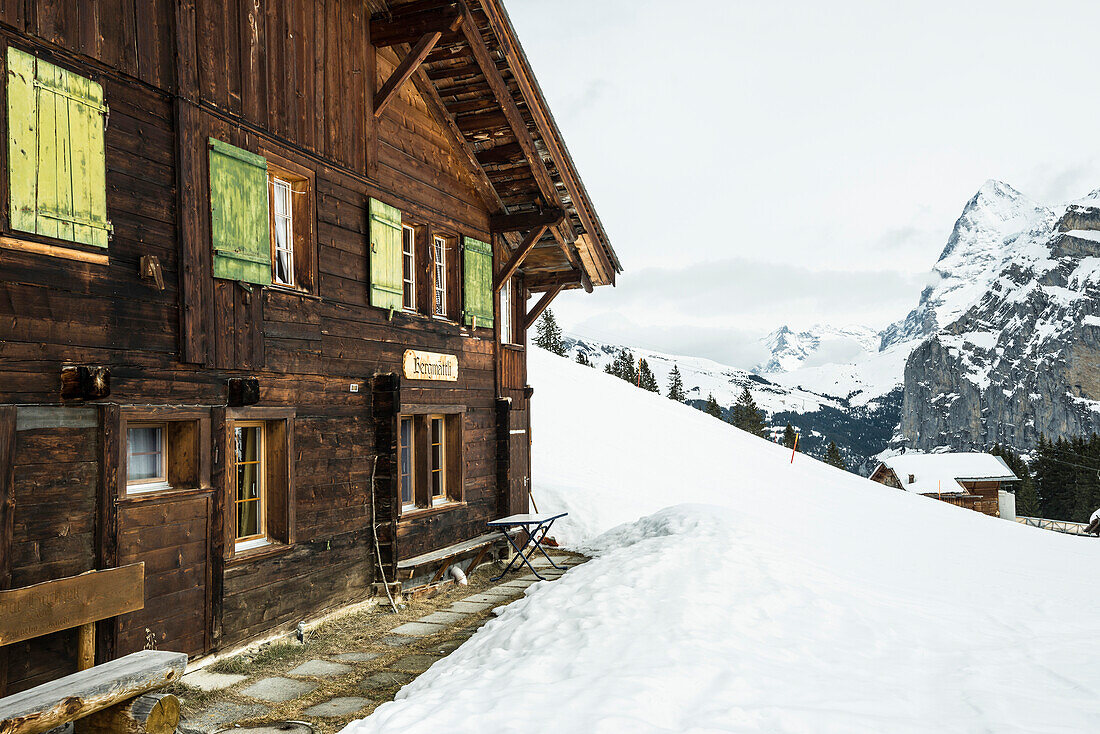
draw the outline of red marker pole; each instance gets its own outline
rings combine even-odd
[[[792,448],[791,464],[793,464],[794,458],[797,451],[798,440],[800,435],[796,433],[796,436],[794,444]]]

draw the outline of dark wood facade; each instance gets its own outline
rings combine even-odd
[[[145,609],[97,625],[101,661],[149,646],[201,656],[374,594],[380,566],[373,547],[377,532],[386,580],[393,581],[398,561],[477,537],[491,518],[528,508],[531,393],[526,374],[526,328],[558,291],[612,283],[619,266],[499,1],[391,3],[360,0],[9,0],[0,3],[0,58],[8,45],[101,85],[108,110],[105,134],[106,209],[113,231],[106,249],[13,230],[6,203],[0,212],[0,588],[17,587],[137,561],[145,562]],[[310,200],[300,288],[267,287],[214,277],[209,149],[211,138],[257,155],[309,182]],[[413,511],[401,508],[398,416],[445,413],[462,436],[449,481],[461,484],[453,502]],[[417,226],[417,306],[409,312],[372,307],[371,199],[383,201]],[[265,425],[267,544],[254,548],[235,547],[233,425]],[[492,243],[493,270],[511,280],[513,337],[501,344],[499,305],[491,328],[464,320],[462,243],[466,237]],[[11,693],[73,671],[75,631],[0,648],[0,693]],[[165,491],[127,492],[127,427],[158,421],[180,466],[165,469],[181,479]],[[457,381],[408,380],[401,373],[408,348],[458,357]],[[110,373],[108,396],[62,397],[62,371],[77,366]],[[440,318],[433,315],[431,242],[446,241],[448,289]],[[255,379],[259,400],[234,405],[239,382]],[[386,83],[412,66],[412,73],[389,96]],[[426,55],[416,64],[417,43],[436,34]],[[4,164],[0,180],[6,202],[10,169]]]

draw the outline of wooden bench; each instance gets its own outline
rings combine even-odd
[[[469,568],[473,570],[484,558],[486,553],[497,543],[504,544],[499,533],[489,533],[434,551],[398,561],[398,581],[408,581],[418,576],[418,572],[425,567],[435,570],[429,585],[440,581],[448,568],[458,559],[467,554],[476,553]]]
[[[95,666],[95,622],[144,608],[144,563],[138,563],[118,568],[100,570],[0,592],[0,647],[76,627],[79,631],[76,654],[77,672],[0,700],[0,734],[37,734],[79,718],[81,734],[172,734],[179,721],[179,702],[173,695],[147,693],[179,678],[185,670],[187,657],[185,653],[147,650]]]
[[[75,673],[0,700],[0,734],[39,734],[67,722],[88,717],[80,729],[91,734],[125,733],[171,734],[179,723],[179,703],[174,695],[142,695],[179,679],[183,675],[187,661],[186,653],[145,650]]]

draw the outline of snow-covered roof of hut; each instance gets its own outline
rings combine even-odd
[[[1006,481],[1019,480],[1001,457],[983,453],[937,453],[931,454],[907,453],[882,460],[882,464],[893,471],[905,490],[921,494],[955,494],[968,492],[957,480]],[[910,474],[915,481],[910,483]]]

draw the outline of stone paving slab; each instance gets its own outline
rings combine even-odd
[[[181,682],[188,686],[208,692],[224,689],[247,679],[246,675],[226,674],[203,670],[197,670],[183,676]]]
[[[490,609],[496,604],[496,600],[481,602],[472,602],[463,600],[455,602],[449,607],[447,611],[458,612],[469,614],[478,613]]]
[[[186,728],[206,732],[214,731],[221,728],[225,724],[247,718],[255,718],[265,714],[270,710],[267,706],[260,704],[244,704],[231,701],[219,701],[203,710],[193,717],[186,718],[181,724]]]
[[[312,717],[329,718],[346,716],[360,711],[371,703],[370,699],[359,697],[337,697],[313,706],[304,710],[302,714]]]
[[[462,600],[462,602],[479,603],[498,603],[501,599],[510,597],[514,595],[511,589],[503,590],[494,588],[481,593],[469,596]]]
[[[305,695],[317,688],[317,684],[308,682],[279,677],[272,677],[263,679],[242,691],[243,695],[265,701],[278,703],[288,701]]]
[[[443,656],[423,654],[414,654],[402,657],[395,661],[390,667],[395,670],[402,672],[415,673],[420,673],[428,669],[431,665]]]
[[[412,681],[415,676],[403,673],[394,672],[386,670],[376,673],[363,679],[360,684],[360,687],[365,690],[372,690],[380,688],[400,687]]]
[[[349,652],[332,656],[332,659],[344,662],[367,662],[376,658],[380,655],[379,653],[367,652]]]
[[[442,632],[446,628],[442,625],[427,623],[416,621],[418,622],[409,622],[391,630],[391,634],[418,637],[423,637],[433,635]]]
[[[416,638],[407,636],[397,635],[389,635],[381,638],[381,643],[390,647],[399,647],[411,644]]]
[[[468,613],[458,612],[438,611],[420,618],[418,621],[426,623],[448,625],[460,622],[470,615]]]
[[[333,677],[345,674],[354,671],[352,667],[344,664],[320,659],[313,659],[302,664],[289,671],[286,674],[296,676],[327,677]]]

